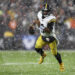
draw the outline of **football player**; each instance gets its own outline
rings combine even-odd
[[[50,48],[53,55],[54,55],[60,66],[60,71],[64,71],[64,65],[62,61],[61,55],[60,54],[57,50],[57,47],[58,41],[55,34],[55,27],[56,17],[51,13],[52,11],[51,7],[48,7],[50,6],[46,3],[43,7],[41,11],[39,11],[37,15],[38,19],[34,21],[34,25],[36,24],[36,26],[37,24],[40,31],[40,35],[37,40],[35,46],[35,50],[41,55],[40,59],[39,64],[43,63],[45,56],[46,58],[46,53],[44,52],[42,48],[43,48],[43,45],[44,47],[47,43],[48,44]],[[33,33],[32,29],[33,30],[34,30],[34,26],[32,26],[30,26],[30,31]]]

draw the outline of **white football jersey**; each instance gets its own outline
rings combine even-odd
[[[40,22],[40,28],[39,26],[40,34],[43,36],[52,36],[56,37],[55,32],[55,25],[53,25],[53,29],[51,33],[47,33],[43,32],[43,29],[48,26],[46,25],[53,20],[56,20],[56,17],[52,14],[51,14],[44,18],[42,18],[42,11],[39,11],[37,16]]]

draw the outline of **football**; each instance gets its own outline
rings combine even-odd
[[[29,26],[29,34],[33,35],[35,33],[34,26]]]
[[[44,27],[44,32],[49,33],[50,33],[50,29],[46,27],[45,29]]]

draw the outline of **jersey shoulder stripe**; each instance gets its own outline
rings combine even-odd
[[[48,23],[52,22],[56,22],[56,19],[51,19]]]
[[[56,18],[52,13],[49,17],[50,21],[49,19],[49,23],[52,22],[56,22]]]

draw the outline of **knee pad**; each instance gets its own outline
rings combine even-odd
[[[42,48],[36,48],[34,49],[38,52],[42,51]]]

